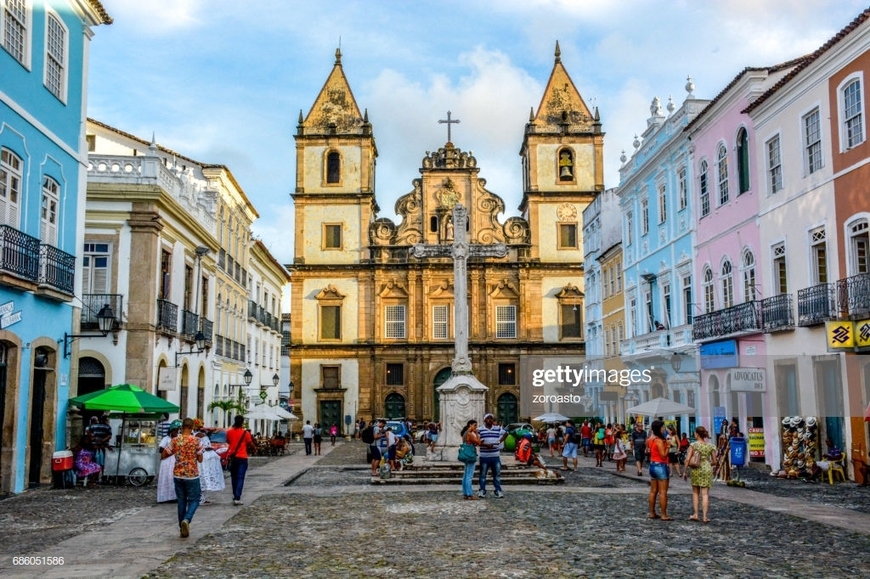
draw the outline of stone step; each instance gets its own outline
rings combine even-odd
[[[426,478],[402,477],[396,477],[394,476],[389,479],[381,479],[383,483],[372,483],[376,484],[407,485],[433,485],[437,484],[454,485],[462,485],[462,477]],[[501,483],[503,486],[514,485],[553,485],[566,482],[564,478],[558,479],[540,479],[528,477],[517,477],[501,478]],[[477,477],[473,477],[473,485],[476,490],[477,484]],[[487,486],[491,487],[491,480],[488,476],[488,481]]]

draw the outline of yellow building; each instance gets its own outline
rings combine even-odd
[[[399,223],[379,217],[374,185],[376,146],[368,111],[360,111],[344,73],[339,50],[331,73],[306,117],[301,114],[296,136],[295,251],[292,265],[290,379],[296,390],[290,394],[302,419],[344,425],[357,417],[439,418],[436,387],[449,378],[453,351],[453,264],[449,258],[413,258],[408,251],[415,243],[452,244],[451,207],[461,202],[469,212],[468,237],[475,244],[506,243],[510,251],[506,258],[471,258],[468,263],[469,345],[475,376],[489,387],[486,404],[505,423],[519,419],[522,367],[541,356],[583,355],[583,261],[581,215],[584,208],[603,188],[603,135],[598,117],[589,110],[562,64],[557,43],[555,63],[541,102],[527,123],[520,153],[523,167],[522,216],[499,221],[505,202],[487,188],[477,158],[450,142],[423,156],[419,167],[409,168],[413,189],[395,202]]]
[[[620,242],[603,250],[599,258],[601,271],[602,323],[604,334],[604,350],[603,367],[609,377],[625,375],[620,371],[627,369],[620,358],[620,345],[625,336],[624,303],[622,259],[622,244]],[[624,398],[627,392],[627,386],[616,381],[608,380],[599,397],[600,403],[606,410],[604,415],[608,421],[622,422],[624,418]]]

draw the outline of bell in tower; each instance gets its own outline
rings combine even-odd
[[[573,168],[573,161],[571,152],[567,150],[562,150],[559,157],[560,175],[560,180],[565,181],[570,181],[574,179]]]

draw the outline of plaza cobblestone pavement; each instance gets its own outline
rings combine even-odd
[[[749,489],[713,487],[709,525],[687,521],[692,509],[688,484],[673,480],[669,512],[676,521],[647,520],[648,477],[636,478],[631,464],[627,476],[616,476],[610,463],[595,469],[592,459],[581,459],[580,471],[567,473],[564,486],[507,486],[505,498],[464,502],[456,485],[404,486],[372,485],[364,460],[365,446],[356,442],[324,447],[324,457],[305,457],[300,445],[291,445],[290,456],[269,460],[253,459],[246,484],[245,507],[232,507],[228,491],[214,494],[215,504],[198,509],[189,539],[180,539],[175,528],[175,505],[155,505],[155,486],[56,490],[42,489],[0,501],[0,522],[6,532],[0,550],[0,577],[144,577],[155,579],[186,577],[624,577],[819,577],[866,576],[870,563],[870,490],[851,483],[833,485],[780,481],[754,471],[743,474]],[[13,567],[13,555],[64,556],[65,567]]]

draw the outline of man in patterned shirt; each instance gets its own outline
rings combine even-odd
[[[192,435],[194,420],[188,417],[183,420],[181,433],[171,441],[168,447],[163,450],[163,457],[165,458],[174,454],[176,458],[174,470],[174,484],[177,500],[178,518],[181,538],[189,537],[189,526],[200,502],[201,494],[201,489],[198,464],[203,461],[203,451],[200,447],[198,438]]]
[[[484,417],[484,426],[478,429],[480,439],[479,454],[480,468],[478,497],[484,498],[486,494],[486,475],[488,470],[492,468],[493,476],[493,483],[496,498],[503,498],[500,477],[501,466],[500,457],[500,447],[508,433],[499,425],[494,425],[494,416],[488,412]]]

